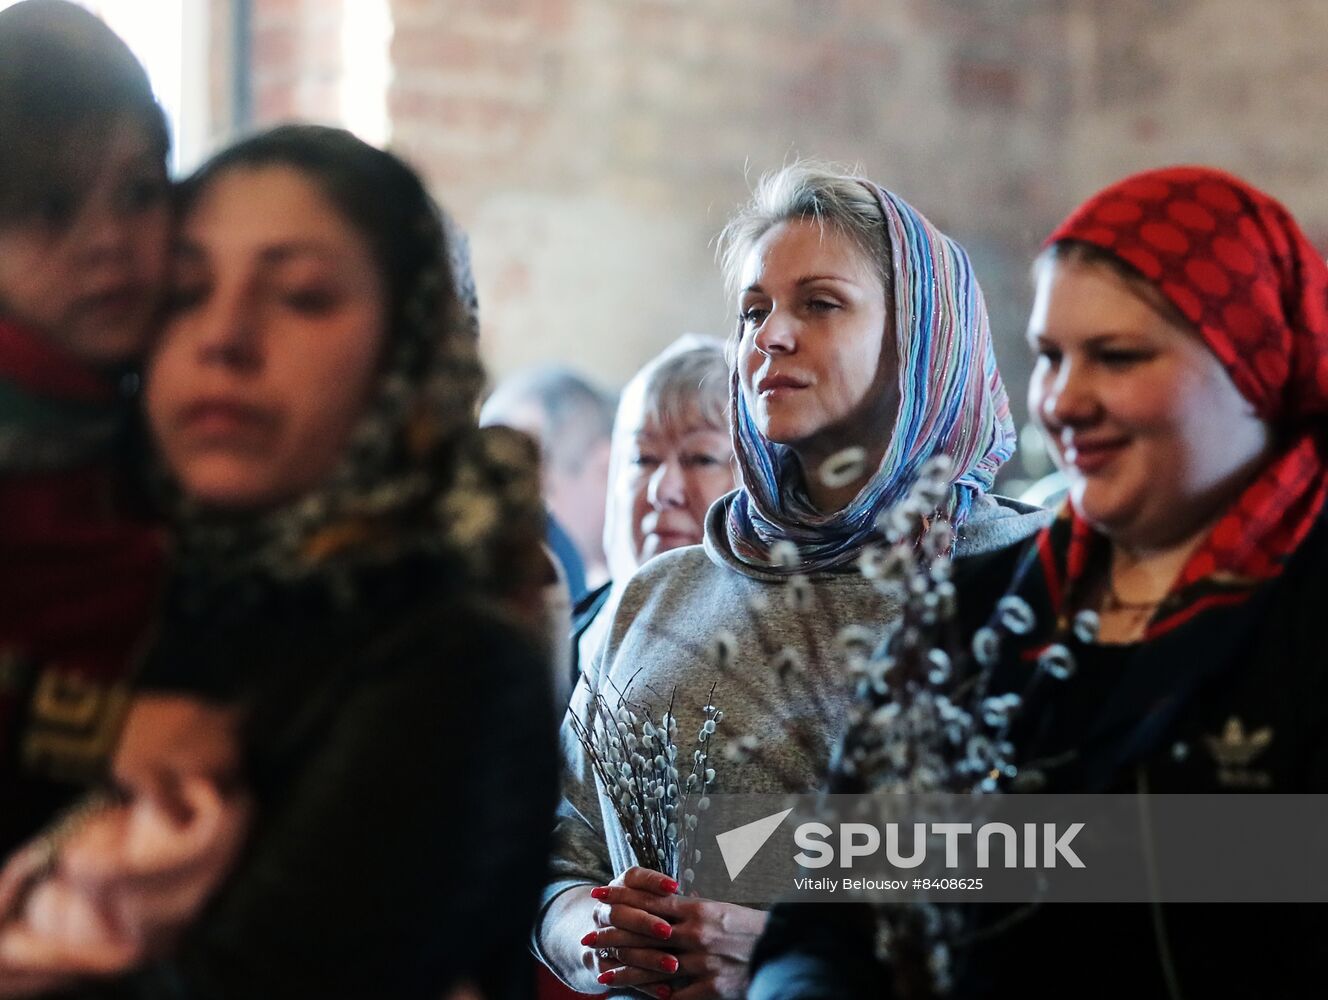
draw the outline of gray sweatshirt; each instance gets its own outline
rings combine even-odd
[[[630,687],[631,701],[648,703],[657,722],[675,691],[680,753],[689,756],[712,683],[714,704],[726,713],[716,736],[717,749],[748,736],[759,743],[751,758],[739,764],[717,756],[714,792],[783,793],[811,790],[821,783],[833,744],[841,734],[851,688],[836,640],[845,625],[861,625],[881,632],[898,613],[897,607],[854,569],[811,575],[808,587],[791,587],[785,579],[737,561],[728,547],[724,521],[730,496],[712,506],[707,518],[704,544],[671,551],[649,561],[628,581],[603,644],[583,673],[567,710],[583,719],[596,688],[615,706],[618,691]],[[545,887],[535,935],[536,950],[548,905],[561,893],[580,885],[602,885],[636,863],[609,801],[601,793],[575,733],[566,719],[562,725],[563,793],[555,828],[550,881]],[[1021,542],[1050,521],[1052,513],[1002,498],[980,497],[956,539],[956,558],[984,554]],[[728,670],[719,671],[714,654],[715,638],[725,632],[733,640],[736,653]],[[792,652],[796,668],[781,671],[771,663],[784,649]]]

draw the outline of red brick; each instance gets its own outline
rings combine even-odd
[[[1272,4],[1235,0],[1158,4],[1156,0],[1068,3],[1063,0],[476,0],[390,0],[397,23],[390,100],[395,146],[406,153],[469,224],[494,273],[480,276],[491,356],[501,370],[514,364],[531,328],[608,382],[622,379],[664,335],[660,323],[687,322],[713,331],[725,326],[732,307],[718,298],[710,240],[752,179],[796,153],[853,160],[955,229],[953,234],[976,251],[1015,408],[1021,408],[1028,361],[1019,341],[1029,299],[1027,267],[1043,235],[1079,199],[1126,172],[1166,161],[1210,159],[1276,192],[1323,242],[1328,230],[1328,165],[1317,137],[1328,132],[1322,39],[1328,36],[1328,5],[1309,0]],[[361,0],[254,0],[255,106],[261,121],[298,114],[327,118],[336,113],[341,3]],[[596,277],[582,272],[608,253],[615,262],[611,283],[579,312],[556,308],[558,282],[569,276],[594,288]],[[584,233],[585,244],[513,238],[516,205],[533,232]],[[653,318],[633,320],[628,349],[618,313],[587,324],[598,308],[621,311],[625,300]],[[621,233],[608,224],[615,214],[632,222]]]

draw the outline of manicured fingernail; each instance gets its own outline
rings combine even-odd
[[[594,945],[597,937],[597,932],[593,931],[587,934],[582,938],[580,943],[584,946]]]
[[[655,994],[661,1000],[667,1000],[672,994],[672,990],[667,986],[661,986],[656,989]]]
[[[597,887],[591,890],[590,896],[598,900],[603,900],[607,899],[609,895],[609,891],[608,887]]]
[[[598,982],[605,985],[612,984],[616,975],[615,971],[611,970],[603,973],[598,977]]]
[[[666,940],[670,938],[672,930],[671,924],[661,921],[652,926],[652,933],[659,938]]]
[[[666,878],[661,881],[661,887],[662,891],[672,894],[677,892],[679,887],[679,883],[672,879]]]
[[[660,968],[667,973],[676,973],[679,967],[679,962],[677,958],[673,956],[665,956],[660,962]]]

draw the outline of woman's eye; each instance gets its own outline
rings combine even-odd
[[[170,288],[166,295],[164,305],[165,310],[168,315],[173,315],[194,307],[203,301],[207,293],[205,286],[199,285],[181,285]]]
[[[808,301],[808,308],[814,312],[829,312],[840,308],[840,304],[836,301],[822,298],[817,298]]]
[[[321,314],[330,311],[336,304],[336,294],[330,290],[322,288],[288,290],[283,296],[283,301],[291,308],[298,312],[309,314]]]
[[[120,193],[120,202],[123,209],[136,212],[154,208],[165,199],[169,187],[164,180],[154,177],[144,177],[125,184]]]
[[[1044,361],[1053,364],[1059,363],[1062,353],[1060,349],[1048,344],[1040,344],[1037,343],[1029,345],[1036,361],[1040,362]]]
[[[768,310],[764,308],[756,306],[752,306],[740,311],[739,316],[740,321],[745,327],[758,326],[762,322],[768,314]]]
[[[647,467],[657,465],[659,460],[656,456],[644,453],[636,453],[630,460],[632,465],[643,467]]]
[[[683,456],[684,465],[691,467],[706,467],[718,465],[725,460],[712,454],[698,452],[698,453],[687,454]]]
[[[1149,352],[1134,350],[1102,350],[1097,357],[1105,365],[1112,368],[1126,368],[1149,360],[1153,355]]]
[[[53,190],[45,193],[38,201],[36,208],[36,215],[42,224],[52,229],[63,229],[70,225],[77,211],[77,200],[71,191]]]

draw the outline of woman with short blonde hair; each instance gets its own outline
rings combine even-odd
[[[892,621],[899,610],[856,571],[858,558],[877,535],[877,519],[907,493],[930,458],[945,454],[953,467],[930,523],[949,525],[960,585],[1043,524],[1042,515],[988,495],[996,471],[1014,449],[1014,434],[980,290],[964,251],[901,198],[866,179],[810,164],[797,164],[762,180],[753,201],[727,228],[722,253],[737,317],[729,348],[729,422],[742,485],[712,506],[705,519],[704,544],[663,554],[643,566],[626,586],[601,650],[585,670],[570,710],[584,715],[596,691],[615,701],[619,691],[675,693],[680,719],[699,711],[714,684],[714,703],[725,711],[725,739],[760,744],[752,757],[722,764],[717,792],[789,792],[815,786],[837,732],[849,681],[836,645],[840,626]],[[766,919],[762,911],[678,894],[670,875],[638,866],[604,790],[598,787],[570,725],[564,727],[565,794],[537,941],[545,962],[576,989],[628,988],[682,1000],[743,996],[750,950]],[[783,648],[802,668],[792,686],[770,656]],[[722,633],[732,654],[731,668],[717,672],[711,644]],[[788,586],[807,598],[789,604]]]
[[[580,601],[573,620],[574,659],[588,664],[602,641],[626,583],[646,560],[663,552],[702,542],[705,513],[712,503],[735,486],[735,468],[727,429],[728,371],[722,341],[697,334],[685,334],[644,365],[628,383],[621,395],[613,429],[604,541],[612,581]]]

